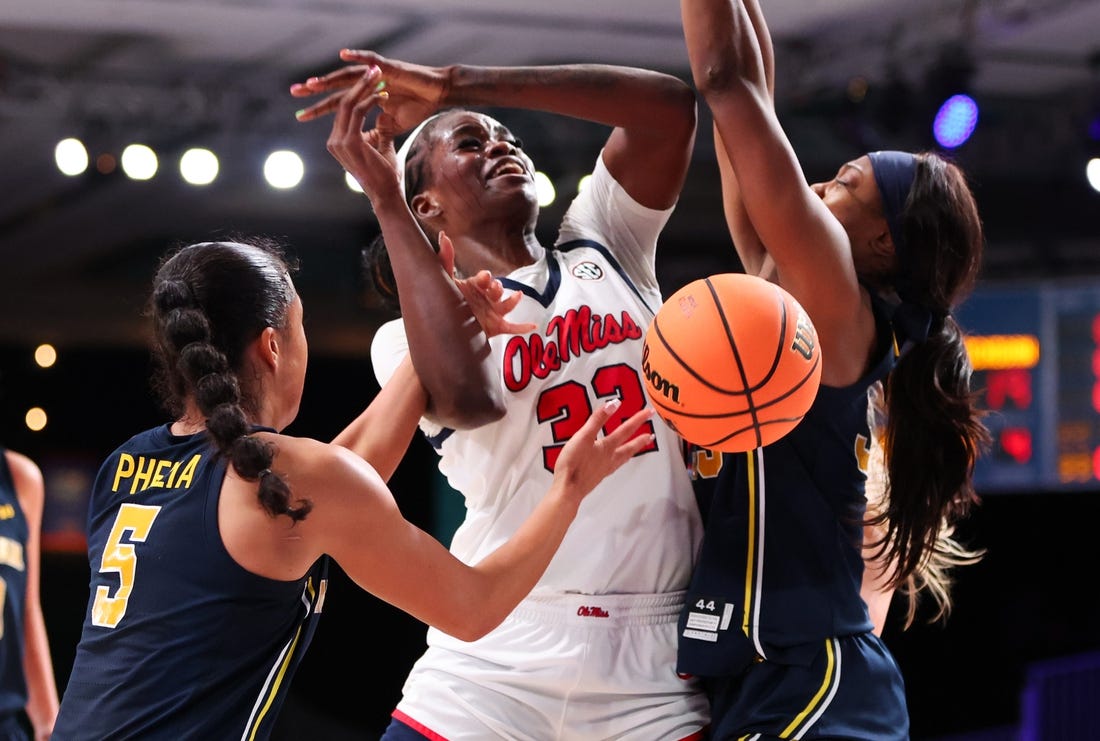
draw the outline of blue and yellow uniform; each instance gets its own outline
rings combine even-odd
[[[22,715],[28,699],[23,663],[24,649],[24,612],[27,578],[24,552],[29,532],[28,525],[18,499],[4,448],[0,447],[0,578],[2,582],[0,625],[0,738],[29,738],[22,723]]]
[[[782,440],[747,453],[719,455],[705,450],[691,451],[696,490],[706,521],[705,538],[679,625],[678,671],[704,678],[712,699],[711,739],[838,738],[889,740],[909,738],[903,679],[887,648],[872,632],[872,623],[860,593],[863,570],[862,523],[866,508],[865,485],[871,433],[868,418],[868,389],[890,372],[897,353],[891,346],[862,380],[845,388],[823,387],[803,421]],[[889,337],[882,320],[880,336]]]
[[[70,679],[65,690],[54,733],[56,739],[261,739],[268,738],[292,677],[315,631],[325,592],[329,558],[321,558],[304,577],[291,581],[272,580],[246,571],[226,552],[218,528],[218,505],[226,464],[204,433],[175,437],[166,425],[138,434],[110,455],[98,473],[91,496],[88,524],[91,575],[89,604]]]

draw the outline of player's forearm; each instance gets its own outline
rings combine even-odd
[[[428,395],[428,412],[433,419],[443,425],[459,429],[474,427],[499,419],[504,410],[499,381],[492,361],[488,339],[459,289],[441,267],[437,256],[408,209],[375,204],[396,284],[411,357],[416,374]]]
[[[47,638],[44,619],[40,610],[29,610],[26,618],[24,670],[26,677],[28,699],[25,709],[26,714],[32,725],[36,741],[50,737],[59,708],[59,699],[49,646]]]
[[[404,456],[417,428],[418,421],[427,409],[427,395],[412,366],[411,359],[406,357],[369,405],[358,417],[334,438],[332,443],[350,449],[373,466],[384,481],[388,481]]]
[[[715,153],[719,169],[724,213],[734,247],[745,272],[771,281],[777,281],[774,262],[770,257],[749,217],[741,196],[740,184],[733,169],[722,138],[716,125],[713,130]]]
[[[766,83],[770,96],[774,101],[774,86],[775,74],[774,47],[766,21],[758,0],[743,0],[747,15],[752,26],[759,48],[759,52]]]
[[[579,508],[579,499],[564,494],[561,486],[555,485],[509,540],[475,565],[470,594],[478,595],[476,602],[480,615],[476,624],[466,626],[466,630],[473,630],[472,641],[497,627],[536,584],[552,560]]]
[[[492,106],[538,110],[623,128],[658,128],[669,124],[680,125],[684,108],[694,105],[693,93],[685,83],[674,76],[639,68],[594,64],[518,67],[487,67],[456,65],[450,68],[449,86],[445,101],[446,105]]]

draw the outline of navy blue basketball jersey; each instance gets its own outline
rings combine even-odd
[[[22,508],[19,504],[4,448],[0,447],[0,578],[2,582],[0,622],[0,718],[21,712],[26,705],[27,695],[23,665],[24,645],[24,610],[27,579],[25,557],[25,547],[28,536],[28,527]]]
[[[875,712],[902,711],[886,719],[891,732],[907,727],[900,676],[892,659],[871,632],[873,626],[860,593],[863,570],[862,522],[866,509],[865,486],[871,442],[868,388],[887,375],[896,360],[891,347],[861,381],[843,388],[822,386],[810,410],[796,428],[776,442],[746,453],[717,454],[697,449],[689,452],[707,530],[679,625],[678,672],[724,680],[724,694],[715,695],[715,737],[734,737],[734,728],[792,738],[814,738],[808,727],[821,718],[834,723],[838,711],[849,717],[867,712],[857,704],[874,694],[867,685],[876,681],[894,706]],[[758,678],[782,671],[785,666],[793,673],[779,685],[762,686],[758,697],[744,698],[744,691],[754,693]],[[829,726],[840,737],[849,725],[818,725],[816,733]],[[779,697],[801,682],[784,708]],[[724,708],[735,708],[737,717],[722,718]],[[843,643],[839,639],[855,637],[864,643]],[[854,681],[859,691],[841,686]]]
[[[681,626],[680,671],[716,677],[736,671],[754,657],[772,658],[829,637],[867,632],[873,627],[861,597],[865,462],[871,440],[867,416],[867,383],[844,388],[821,387],[815,402],[800,424],[778,442],[744,453],[715,454],[705,450],[692,451],[697,488],[706,513],[706,533]]]
[[[98,473],[91,496],[88,517],[88,543],[91,572],[89,602],[82,634],[53,735],[59,740],[176,738],[263,739],[269,737],[291,679],[315,631],[327,584],[328,558],[321,558],[302,579],[291,581],[270,580],[245,570],[226,552],[218,528],[218,503],[226,465],[204,433],[174,437],[166,424],[137,435],[111,454]]]

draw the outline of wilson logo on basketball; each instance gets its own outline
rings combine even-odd
[[[653,393],[655,393],[675,403],[679,403],[679,397],[680,391],[679,387],[661,376],[659,372],[652,368],[649,362],[650,349],[648,343],[643,346],[643,358],[642,366],[643,374]]]
[[[796,326],[793,342],[790,348],[808,360],[812,360],[814,351],[816,344],[816,331],[807,314],[803,311],[798,311]]]

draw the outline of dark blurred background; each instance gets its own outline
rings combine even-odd
[[[301,259],[300,285],[312,357],[301,414],[288,433],[333,437],[377,392],[367,350],[374,330],[388,315],[358,277],[358,252],[378,231],[368,207],[324,149],[328,123],[296,124],[288,84],[336,67],[340,47],[359,47],[420,63],[517,64],[612,62],[656,68],[689,79],[676,2],[665,0],[531,2],[527,0],[317,0],[6,0],[0,7],[0,442],[33,456],[46,470],[48,494],[42,593],[60,686],[64,688],[85,607],[88,567],[82,540],[84,497],[99,460],[130,434],[164,420],[150,393],[142,307],[157,258],[170,245],[248,231],[284,239]],[[939,148],[966,167],[982,209],[989,241],[981,284],[959,318],[981,343],[972,348],[997,442],[978,473],[983,503],[959,536],[989,553],[981,563],[957,572],[956,610],[946,625],[919,624],[904,632],[895,613],[885,634],[907,677],[914,739],[984,741],[1043,738],[1100,738],[1084,711],[1100,702],[1100,617],[1093,594],[1100,481],[1100,197],[1087,178],[1087,162],[1100,154],[1100,0],[767,0],[763,6],[777,44],[777,105],[810,180],[829,178],[840,163],[873,148]],[[358,590],[338,571],[319,631],[283,716],[284,738],[372,738],[384,727],[408,668],[423,649],[424,626]],[[739,269],[725,230],[706,110],[688,183],[662,240],[657,266],[666,294],[698,276]],[[558,199],[544,207],[543,225],[555,225],[607,133],[603,128],[532,113],[498,111],[557,189]],[[447,541],[462,505],[438,477],[432,450],[418,438],[391,484],[408,517]],[[202,146],[220,158],[218,178],[204,187],[183,182],[177,162],[184,150]],[[297,187],[275,188],[264,181],[265,158],[274,150],[294,150],[303,166]],[[944,99],[965,92],[977,107],[956,114],[955,140],[935,140],[932,124]],[[155,174],[141,181],[125,173],[124,147],[144,143],[160,158]],[[68,136],[83,142],[86,169],[66,176],[55,160],[55,145]],[[43,342],[57,350],[56,363],[42,368],[34,355]]]

